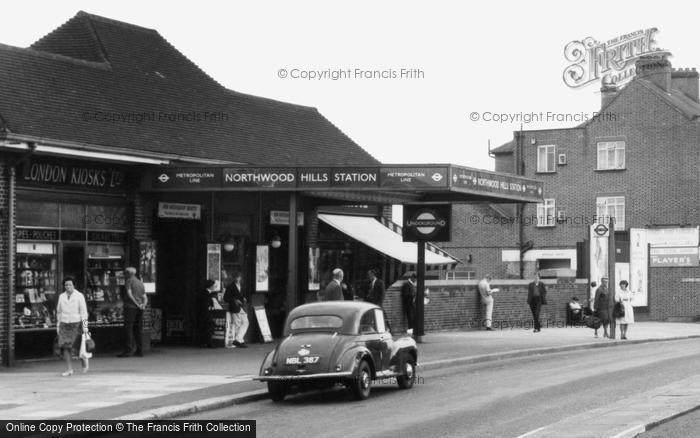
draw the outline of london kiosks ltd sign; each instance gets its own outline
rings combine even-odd
[[[403,205],[403,241],[417,242],[420,241],[437,241],[439,242],[450,241],[451,237],[451,204],[430,204],[410,205]]]

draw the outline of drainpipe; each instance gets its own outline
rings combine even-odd
[[[524,207],[524,203],[518,203],[517,206],[518,229],[519,251],[519,273],[520,279],[524,279],[524,261],[523,257],[524,237],[524,221],[523,217]],[[522,163],[522,143],[523,139],[522,124],[520,131],[515,133],[516,137],[515,154],[515,173],[519,176],[523,174]]]

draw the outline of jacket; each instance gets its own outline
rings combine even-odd
[[[228,305],[228,311],[234,313],[238,313],[242,310],[242,306],[247,301],[238,287],[235,282],[227,287],[225,291],[223,299]]]
[[[376,278],[373,285],[370,281],[369,288],[369,292],[366,300],[381,307],[382,307],[383,302],[385,294],[385,288],[384,284],[382,280],[378,278]]]
[[[540,281],[537,285],[533,280],[528,286],[528,291],[527,304],[531,304],[533,299],[536,286],[540,296],[540,301],[542,305],[547,305],[546,298],[546,293],[547,293],[545,285]]]
[[[324,290],[319,292],[318,297],[319,301],[344,300],[343,296],[342,287],[337,281],[333,280],[326,286]]]

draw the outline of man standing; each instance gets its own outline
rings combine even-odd
[[[125,271],[126,275],[125,288],[125,293],[123,299],[124,316],[125,338],[125,350],[116,357],[126,357],[135,356],[142,357],[143,353],[142,344],[142,336],[143,314],[148,301],[143,283],[136,276],[136,269],[133,267],[127,267]]]
[[[491,277],[488,273],[478,284],[478,288],[481,298],[481,302],[486,306],[485,313],[485,322],[486,330],[492,331],[492,317],[494,301],[492,294],[500,290],[497,288],[491,289],[490,285]]]
[[[533,316],[534,324],[534,332],[536,333],[541,331],[540,316],[541,306],[546,304],[546,289],[543,283],[541,282],[539,273],[535,273],[533,282],[528,285],[528,293],[527,302],[530,307]]]
[[[344,275],[343,271],[339,268],[337,268],[332,271],[333,276],[333,280],[329,283],[323,291],[319,291],[317,299],[321,301],[344,300],[343,295],[342,282]]]
[[[377,269],[371,269],[368,271],[369,285],[368,290],[367,301],[368,301],[382,308],[385,294],[385,286],[382,280],[377,277]]]
[[[234,275],[234,280],[226,289],[224,296],[224,300],[228,305],[228,311],[230,314],[231,323],[233,331],[232,336],[233,339],[230,345],[226,345],[227,348],[239,347],[240,348],[247,348],[244,338],[249,326],[249,322],[247,312],[245,305],[247,300],[242,291],[242,274],[239,272]]]
[[[415,315],[416,312],[415,307],[415,301],[417,289],[416,288],[416,274],[412,273],[404,284],[401,289],[401,294],[403,307],[407,322],[407,334],[412,334],[413,332]]]

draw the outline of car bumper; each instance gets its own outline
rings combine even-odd
[[[304,375],[281,375],[259,376],[253,377],[253,380],[264,381],[305,381],[321,379],[330,379],[345,378],[353,376],[353,374],[350,370],[345,372],[323,373],[319,373]]]

